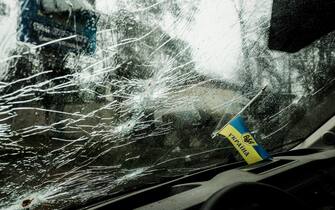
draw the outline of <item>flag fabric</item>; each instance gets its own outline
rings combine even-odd
[[[241,116],[238,115],[238,116],[233,119],[225,126],[218,132],[219,135],[224,136],[230,141],[239,153],[244,159],[248,164],[251,164],[259,162],[266,159],[271,159],[270,155],[269,155],[261,145],[258,145],[254,138],[251,134],[244,121]]]

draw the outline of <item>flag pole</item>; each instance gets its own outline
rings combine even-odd
[[[241,114],[257,100],[262,94],[265,90],[266,90],[267,86],[266,84],[249,102],[248,104],[247,104],[235,115],[224,127],[231,122],[231,120],[232,120],[236,117]],[[221,130],[219,126],[220,126],[224,118],[224,115],[223,115],[218,124],[215,130],[212,134],[212,136],[211,134],[212,139],[216,137],[217,136],[219,131]]]

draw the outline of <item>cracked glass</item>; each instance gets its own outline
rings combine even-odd
[[[267,89],[258,100],[243,113],[249,127],[257,140],[271,153],[291,150],[334,114],[334,103],[328,100],[334,88],[334,34],[329,34],[299,52],[291,54],[269,50],[267,44],[272,2],[265,0],[104,0],[72,0],[0,0],[0,209],[61,209],[82,207],[88,204],[215,166],[242,160],[226,139],[217,137],[212,140],[211,135],[216,128],[224,125],[237,113],[267,84]],[[25,27],[25,18],[31,18],[38,14],[42,21],[36,19]]]

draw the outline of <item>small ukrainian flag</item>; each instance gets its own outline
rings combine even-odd
[[[251,134],[244,121],[241,117],[240,114],[233,119],[225,126],[220,130],[219,130],[217,134],[224,136],[229,139],[229,140],[248,164],[251,164],[259,162],[266,159],[271,159],[271,157],[260,144],[259,146]]]

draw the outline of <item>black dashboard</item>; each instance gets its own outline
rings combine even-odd
[[[307,149],[292,150],[274,157],[272,161],[267,161],[248,166],[241,162],[228,165],[220,166],[190,175],[146,189],[135,192],[103,202],[85,209],[141,209],[145,210],[184,209],[202,209],[204,205],[212,195],[221,190],[238,183],[260,183],[275,187],[289,194],[294,196],[305,205],[312,209],[334,209],[335,205],[335,149],[331,148],[324,149],[311,148]],[[282,198],[277,198],[278,202]],[[221,209],[226,209],[223,205]],[[242,198],[240,202],[244,202]],[[247,195],[241,195],[242,197]]]

